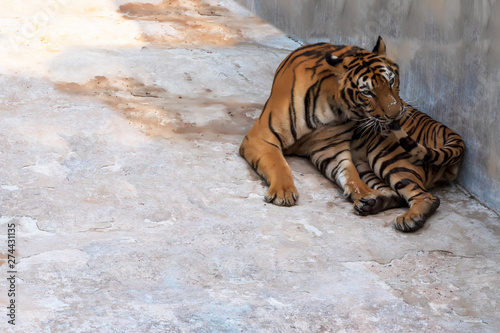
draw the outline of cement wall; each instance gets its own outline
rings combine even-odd
[[[462,135],[467,144],[467,153],[458,181],[463,186],[486,205],[500,213],[500,19],[500,0],[415,0],[237,0],[242,4],[287,33],[305,42],[329,41],[336,44],[352,44],[371,49],[380,34],[388,45],[388,55],[400,64],[401,80],[401,96],[409,103],[439,120]]]

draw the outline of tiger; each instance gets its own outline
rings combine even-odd
[[[244,138],[238,152],[269,185],[265,200],[276,205],[293,206],[298,202],[298,192],[285,156],[292,155],[307,157],[324,176],[334,182],[343,190],[344,196],[352,201],[354,212],[360,215],[376,214],[387,209],[409,205],[408,212],[396,218],[394,226],[399,231],[417,231],[440,205],[439,199],[426,191],[440,181],[455,180],[466,147],[459,135],[406,103],[399,97],[399,66],[386,56],[385,42],[379,37],[372,51],[351,45],[335,45],[328,43],[320,43],[303,46],[292,52],[281,62],[275,73],[270,95],[259,117]]]

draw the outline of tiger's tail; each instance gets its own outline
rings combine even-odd
[[[419,142],[412,139],[398,122],[394,122],[389,126],[393,134],[397,139],[400,146],[408,153],[424,163],[439,166],[452,166],[460,163],[464,156],[465,146],[463,139],[455,132],[426,115],[418,111],[418,115],[412,114],[412,121],[426,122],[425,128],[431,129],[426,134],[419,133]],[[437,147],[429,147],[434,144]],[[441,143],[436,145],[436,141]]]

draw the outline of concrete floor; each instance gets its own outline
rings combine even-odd
[[[287,53],[299,45],[229,0],[154,1],[148,4],[106,0],[41,2],[30,0],[5,4],[0,19],[0,167],[0,219],[2,254],[0,273],[0,331],[14,331],[6,315],[8,298],[7,225],[16,223],[16,332],[499,332],[500,303],[500,218],[453,184],[435,191],[443,204],[421,231],[411,235],[392,230],[392,222],[402,208],[367,217],[356,216],[335,185],[323,178],[305,159],[289,158],[300,196],[299,205],[288,209],[264,203],[265,184],[237,153],[239,143],[257,117],[269,93],[274,70]]]

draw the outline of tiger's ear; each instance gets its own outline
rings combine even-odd
[[[335,56],[328,52],[325,54],[325,58],[327,62],[327,63],[334,67],[343,62],[343,59]]]
[[[379,36],[376,44],[372,52],[377,54],[380,55],[385,56],[386,54],[386,47],[384,42],[381,36]]]

